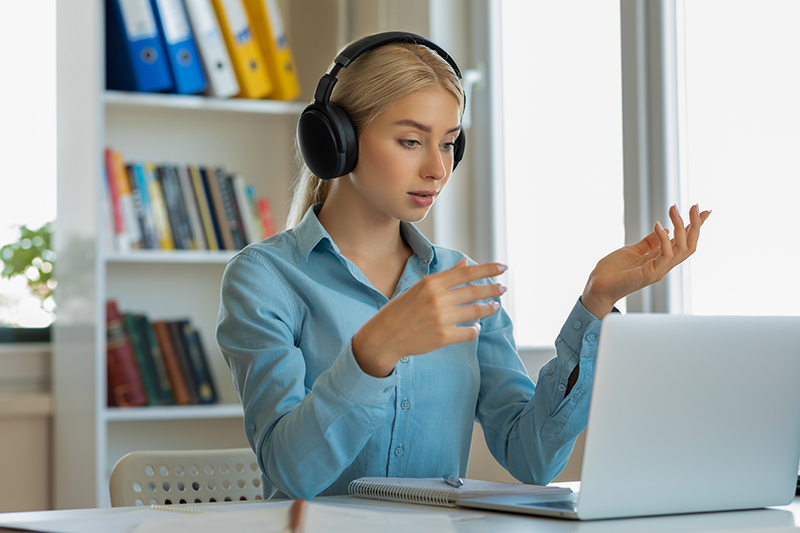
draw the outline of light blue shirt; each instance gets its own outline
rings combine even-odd
[[[481,423],[490,452],[516,478],[524,483],[547,484],[564,468],[576,438],[586,425],[600,324],[578,301],[556,340],[556,356],[542,368],[535,387],[516,352],[511,321],[503,309],[480,321],[482,327],[477,340],[445,347],[427,354],[401,359],[390,376],[377,379],[363,372],[353,357],[351,338],[388,300],[351,261],[344,257],[310,208],[299,226],[244,249],[229,262],[222,280],[217,339],[243,404],[246,435],[259,460],[266,498],[278,493],[309,499],[317,495],[346,494],[349,481],[362,476],[439,477],[446,473],[466,476],[474,421]],[[398,296],[426,275],[452,268],[465,255],[433,245],[411,224],[402,223],[401,233],[414,253],[407,262],[393,297]],[[565,396],[568,378],[576,364],[580,364],[579,377],[570,394]]]

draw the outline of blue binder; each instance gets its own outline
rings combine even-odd
[[[168,61],[175,83],[175,92],[183,94],[199,93],[206,88],[206,80],[188,17],[182,0],[151,0],[153,11],[155,12],[159,30],[167,52]]]
[[[158,26],[149,0],[105,0],[106,34],[106,88],[115,90],[151,92],[172,90],[174,85]]]

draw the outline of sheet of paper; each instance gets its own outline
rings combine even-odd
[[[445,513],[427,513],[389,512],[311,502],[308,506],[305,520],[304,533],[373,533],[377,531],[384,533],[401,533],[456,532],[450,519]],[[192,531],[192,533],[217,533],[221,531],[229,531],[237,533],[277,533],[285,530],[288,522],[288,509],[284,507],[241,511],[228,511],[214,514],[164,513],[171,515],[146,520],[133,529],[130,533],[173,533],[177,531]]]

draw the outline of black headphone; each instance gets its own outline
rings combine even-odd
[[[364,53],[387,44],[402,42],[423,45],[435,51],[452,67],[460,80],[461,73],[456,63],[445,50],[426,38],[412,33],[402,32],[386,32],[367,36],[347,46],[336,58],[330,71],[321,78],[315,91],[313,102],[304,109],[297,123],[297,136],[301,154],[306,164],[313,174],[323,180],[339,177],[350,173],[354,168],[358,159],[358,142],[354,126],[346,112],[336,104],[329,101],[337,79],[338,72]],[[463,128],[454,143],[454,169],[463,157],[466,139]]]

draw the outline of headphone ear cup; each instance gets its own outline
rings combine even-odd
[[[323,180],[335,178],[349,173],[354,168],[358,158],[358,144],[354,128],[348,115],[341,107],[334,103],[323,104],[317,103],[312,103],[302,112],[297,125],[297,136],[301,154],[306,164],[313,174]]]
[[[454,170],[463,157],[465,149],[466,141],[466,135],[464,129],[461,129],[459,134],[454,143],[454,159],[453,170]]]

